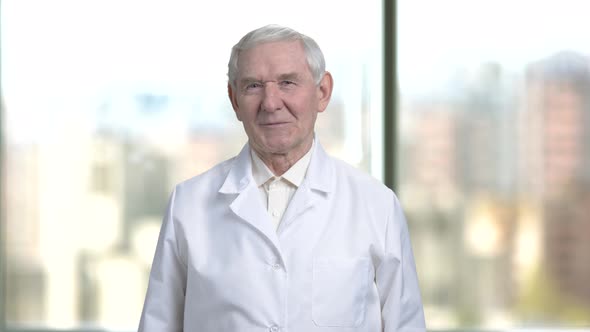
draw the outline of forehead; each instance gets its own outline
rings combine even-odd
[[[283,41],[279,42],[273,42],[263,43],[254,47],[241,52],[238,59],[238,77],[268,78],[273,75],[283,75],[288,73],[307,74],[311,74],[309,68],[303,45],[300,41]]]

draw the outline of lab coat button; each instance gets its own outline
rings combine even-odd
[[[272,216],[274,217],[278,217],[279,216],[279,212],[275,210],[273,211],[272,212]]]
[[[269,330],[271,331],[269,332],[277,332],[279,331],[279,327],[275,325],[276,326],[271,326]]]
[[[272,266],[273,269],[275,270],[279,270],[281,267],[279,263],[274,263]]]

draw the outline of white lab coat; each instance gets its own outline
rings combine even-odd
[[[306,176],[291,201],[276,232],[263,203],[252,176],[248,144],[238,156],[222,163],[203,174],[179,184],[173,192],[160,233],[139,328],[139,332],[197,331],[202,332],[240,331],[302,332],[325,331],[425,331],[424,315],[406,221],[399,203],[393,192],[376,180],[346,164],[328,156],[317,140]]]

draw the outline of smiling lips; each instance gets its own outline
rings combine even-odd
[[[289,124],[289,122],[271,122],[269,123],[262,123],[261,126],[266,127],[276,127]]]

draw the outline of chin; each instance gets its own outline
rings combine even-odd
[[[283,145],[277,146],[278,145],[274,145],[270,146],[267,146],[265,150],[270,153],[275,154],[284,154],[288,153],[291,149],[290,147],[286,146],[281,146]]]
[[[291,140],[280,137],[277,137],[273,138],[265,139],[266,143],[261,145],[267,150],[269,150],[275,152],[285,152],[293,148],[293,143]]]
[[[268,144],[259,144],[258,147],[261,151],[265,153],[280,154],[284,154],[288,152],[293,149],[293,148],[291,144],[284,143],[272,142]]]

